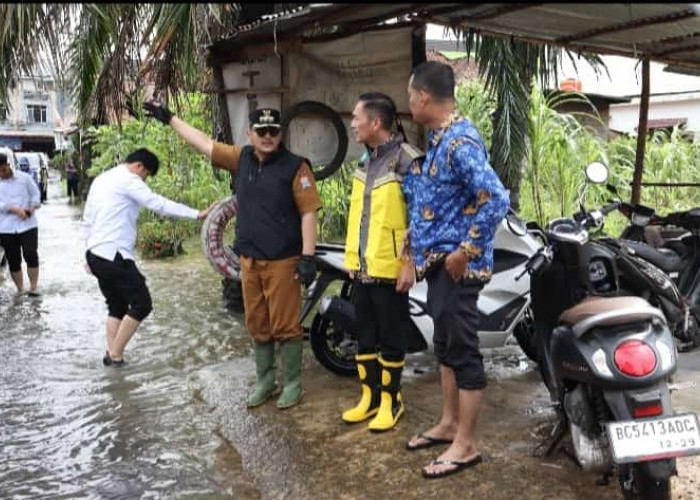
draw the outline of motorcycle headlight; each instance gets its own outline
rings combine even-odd
[[[592,260],[589,265],[589,278],[591,282],[597,282],[605,279],[608,275],[607,269],[604,262],[599,260]]]

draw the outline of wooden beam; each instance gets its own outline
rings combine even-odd
[[[648,57],[642,58],[642,92],[640,102],[639,121],[637,131],[637,145],[631,199],[631,204],[639,204],[641,197],[641,189],[646,141],[650,88],[650,62]]]
[[[619,23],[578,33],[573,35],[558,38],[556,41],[564,44],[589,38],[605,34],[615,33],[648,26],[672,22],[676,22],[687,18],[696,17],[696,13],[691,9],[684,9],[686,10],[660,16],[653,16],[632,21]]]

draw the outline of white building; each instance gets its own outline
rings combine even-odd
[[[0,146],[7,146],[16,151],[40,151],[52,155],[55,151],[69,149],[69,142],[66,137],[77,116],[71,105],[70,97],[67,93],[57,90],[53,78],[45,74],[31,77],[23,76],[10,91],[7,105],[0,104]]]

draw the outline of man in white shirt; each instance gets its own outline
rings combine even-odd
[[[144,277],[134,263],[134,250],[137,232],[137,220],[140,208],[145,207],[163,216],[196,219],[205,219],[211,208],[200,211],[153,193],[145,182],[147,177],[156,175],[159,165],[159,159],[147,149],[141,148],[128,155],[124,162],[96,177],[90,188],[83,215],[87,265],[92,273],[97,277],[100,289],[105,298],[109,310],[106,324],[107,352],[103,359],[104,366],[121,367],[124,363],[122,357],[124,349],[142,321],[152,311],[152,300]]]
[[[37,249],[38,245],[38,225],[34,211],[41,206],[39,190],[30,175],[22,172],[15,172],[9,164],[5,154],[0,153],[0,243],[4,247],[8,260],[11,276],[20,295],[24,292],[23,277],[21,269],[22,255],[27,265],[27,273],[30,283],[29,296],[39,296],[37,289],[39,270],[39,265]]]

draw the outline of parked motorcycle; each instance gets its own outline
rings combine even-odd
[[[643,281],[661,284],[653,288],[655,293],[645,297],[655,306],[660,307],[664,312],[679,343],[679,350],[684,351],[700,346],[700,208],[671,213],[665,216],[658,216],[651,207],[620,202],[618,208],[630,221],[630,225],[624,230],[618,242],[619,246],[627,253],[633,256],[634,263],[648,277],[628,284],[632,291],[640,292],[649,287]],[[667,275],[671,280],[663,279],[663,274]]]
[[[528,232],[526,226],[512,210],[500,223],[495,234],[494,247],[494,270],[492,279],[482,290],[477,304],[481,315],[479,331],[480,347],[485,348],[501,347],[515,341],[525,350],[531,348],[534,332],[529,312],[529,280],[516,282],[514,278],[523,271],[525,263],[542,244]],[[308,290],[302,308],[301,319],[302,323],[318,304],[309,332],[309,339],[313,352],[322,365],[338,375],[356,376],[357,330],[354,306],[352,302],[352,283],[344,267],[344,245],[318,244],[315,257],[319,268],[318,277]],[[433,323],[427,311],[427,285],[424,280],[415,284],[409,292],[410,319],[407,332],[409,339],[407,353],[413,353],[432,349]],[[525,352],[532,357],[534,352]]]
[[[676,473],[675,457],[700,454],[700,425],[696,414],[674,414],[670,399],[668,381],[677,368],[677,351],[664,313],[642,298],[621,295],[620,283],[628,269],[617,264],[628,258],[608,245],[589,238],[589,230],[602,227],[604,216],[618,208],[616,202],[600,209],[587,212],[584,208],[572,218],[560,218],[550,221],[543,233],[546,244],[527,261],[524,272],[530,275],[532,309],[540,373],[554,403],[559,419],[545,455],[553,454],[567,433],[571,435],[576,459],[583,469],[602,473],[604,483],[616,472],[625,499],[670,499],[670,476]],[[590,181],[604,182],[608,170],[602,164],[593,164],[586,170]]]

